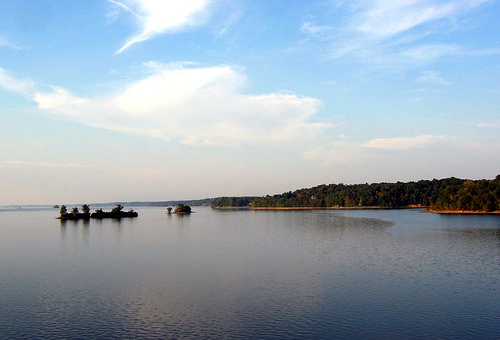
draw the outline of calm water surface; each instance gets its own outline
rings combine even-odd
[[[167,216],[163,208],[138,208],[139,219],[63,222],[54,219],[58,211],[0,211],[0,338],[48,339],[113,338],[246,338],[271,339],[275,338],[326,339],[339,338],[500,339],[500,216],[443,216],[421,213],[415,210],[375,211],[216,211],[195,206],[196,213],[189,216]]]

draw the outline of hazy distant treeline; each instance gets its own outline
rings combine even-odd
[[[482,180],[474,181],[455,178],[424,180],[413,182],[358,184],[353,185],[337,184],[321,185],[311,188],[300,189],[295,191],[271,196],[257,197],[223,197],[214,199],[212,203],[213,207],[239,207],[243,206],[260,207],[349,207],[362,206],[377,206],[387,208],[393,208],[413,206],[428,206],[436,210],[460,210],[491,211],[500,210],[500,174],[493,180]]]
[[[250,196],[252,197],[221,197],[215,198],[212,202],[212,207],[242,207],[249,206],[256,197]]]
[[[136,207],[140,207],[144,206],[151,207],[162,207],[177,206],[178,204],[182,204],[192,206],[210,206],[213,200],[212,198],[204,198],[206,199],[190,200],[182,200],[160,201],[154,201],[142,202],[138,201],[134,202],[123,202],[123,204]],[[103,205],[108,205],[111,203],[104,203]],[[98,203],[93,205],[99,205]]]

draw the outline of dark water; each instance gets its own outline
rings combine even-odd
[[[425,339],[500,339],[500,218],[492,216],[443,216],[420,213],[414,210],[390,211],[267,211],[213,211],[208,208],[195,208],[196,213],[189,216],[167,216],[162,208],[140,208],[138,219],[117,221],[112,220],[62,223],[54,218],[58,211],[0,211],[0,338],[48,339],[113,338],[187,338],[330,339],[334,338]]]

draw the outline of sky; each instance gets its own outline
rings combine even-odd
[[[273,194],[326,183],[372,183],[455,177],[475,179],[494,178],[500,171],[500,1],[490,0],[350,0],[283,0],[91,0],[85,1],[21,0],[0,2],[0,205],[176,200],[212,197]]]

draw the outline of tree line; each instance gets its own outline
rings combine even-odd
[[[90,213],[90,208],[88,204],[84,204],[81,208],[81,213],[77,207],[73,207],[69,213],[65,204],[60,206],[60,215],[59,219],[64,220],[78,220],[82,219],[87,220],[91,218],[97,219],[110,218],[138,217],[138,213],[131,209],[127,212],[123,211],[124,207],[120,204],[117,204],[111,211],[107,212],[101,209],[97,209],[94,213]]]
[[[431,209],[440,211],[444,210],[453,211],[479,211],[490,212],[500,210],[500,174],[493,180],[480,180],[474,181],[468,180],[464,181],[461,185],[449,186],[442,190],[435,201],[431,202]]]
[[[253,197],[221,197],[215,198],[212,202],[212,207],[244,207],[249,206],[256,197],[251,196]]]
[[[455,211],[459,210],[482,211],[492,212],[500,209],[500,174],[493,180],[479,180],[475,181],[460,179],[452,177],[444,179],[422,180],[414,182],[408,182],[361,184],[348,185],[344,184],[325,184],[310,188],[306,188],[275,195],[270,195],[259,197],[222,197],[214,199],[212,203],[212,207],[238,207],[247,206],[255,208],[262,207],[282,208],[287,207],[373,207],[391,208],[410,207],[431,207],[431,209],[441,211],[446,210]]]

